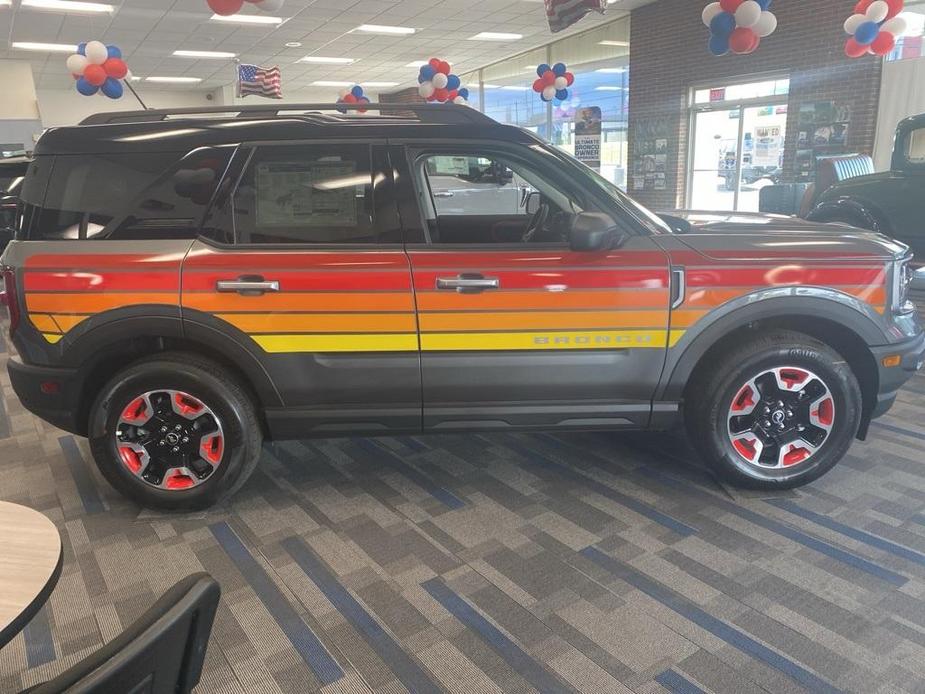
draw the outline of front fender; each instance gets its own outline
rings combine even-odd
[[[656,395],[656,400],[678,401],[696,366],[709,349],[736,330],[752,322],[777,318],[823,319],[837,323],[852,331],[867,345],[881,345],[893,342],[897,339],[889,333],[883,317],[870,305],[854,296],[832,289],[812,287],[779,287],[758,291],[745,295],[716,308],[695,324],[668,350],[663,382]]]

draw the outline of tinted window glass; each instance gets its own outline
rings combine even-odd
[[[257,151],[250,162],[234,195],[234,218],[236,242],[242,244],[300,243],[387,243],[378,232],[374,209],[370,149],[369,145],[303,145],[288,147],[266,147]]]
[[[909,134],[908,143],[907,158],[910,163],[917,164],[925,164],[925,128],[914,130]]]

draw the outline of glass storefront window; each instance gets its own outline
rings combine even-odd
[[[787,95],[789,91],[789,78],[780,78],[782,79],[769,80],[694,89],[694,104],[700,104],[725,101],[734,101],[782,95]]]
[[[907,2],[905,10],[898,15],[906,21],[907,28],[905,34],[897,39],[895,48],[885,59],[889,61],[918,58],[925,56],[925,3],[917,2],[918,3]]]

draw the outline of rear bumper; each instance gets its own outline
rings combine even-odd
[[[74,434],[85,435],[86,414],[78,411],[82,381],[77,370],[36,366],[23,363],[11,357],[8,361],[8,371],[13,389],[24,407],[34,414],[57,427]]]
[[[872,347],[871,351],[877,363],[879,372],[879,390],[874,408],[871,414],[871,418],[876,418],[884,414],[892,407],[898,392],[915,374],[923,365],[925,361],[925,333],[921,333],[916,337],[901,343],[879,347]],[[883,366],[882,360],[887,356],[899,355],[901,359],[899,366],[887,367]]]

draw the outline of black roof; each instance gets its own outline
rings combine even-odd
[[[362,108],[379,114],[341,113],[324,112],[345,106],[355,109],[361,105],[323,104],[287,104],[278,106],[225,106],[104,113],[89,117],[78,126],[54,128],[46,132],[36,145],[35,155],[137,152],[156,150],[162,152],[187,152],[197,147],[260,141],[284,141],[323,138],[327,140],[368,138],[443,139],[460,139],[487,138],[528,143],[536,142],[535,135],[516,127],[503,125],[467,106],[448,104],[361,104]]]

